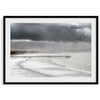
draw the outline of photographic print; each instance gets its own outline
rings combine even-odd
[[[86,83],[92,84],[90,83],[97,84],[98,82],[98,73],[97,50],[97,46],[98,24],[98,17],[96,16],[44,16],[4,16],[4,44],[5,42],[4,51],[4,83],[7,84],[11,84],[9,83],[16,84],[68,84],[82,84]]]

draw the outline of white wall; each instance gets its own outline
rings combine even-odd
[[[99,99],[100,97],[100,85],[61,85],[10,85],[6,86],[2,84],[2,66],[3,68],[2,61],[3,63],[2,56],[3,40],[2,35],[3,37],[3,33],[2,26],[3,28],[2,21],[3,21],[2,19],[4,15],[98,15],[99,17],[100,13],[100,0],[26,0],[0,0],[0,39],[0,47],[1,45],[0,54],[1,55],[0,62],[1,66],[0,67],[0,100],[28,100],[26,99],[33,100],[72,100],[90,100]]]

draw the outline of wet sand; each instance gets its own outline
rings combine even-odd
[[[11,56],[11,67],[10,72],[11,70],[11,76],[14,77],[22,77],[26,78],[31,77],[71,77],[69,76],[77,77],[75,76],[80,77],[90,77],[91,75],[91,56],[89,52],[76,52],[78,53],[74,52],[76,53],[69,53],[53,54],[31,54],[33,53],[27,54],[20,54]]]

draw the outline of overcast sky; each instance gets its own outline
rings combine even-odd
[[[15,39],[13,40],[18,39],[16,40],[21,39],[32,40],[37,41],[41,40],[42,41],[62,41],[66,42],[71,41],[71,42],[78,41],[83,41],[90,42],[91,40],[91,24],[89,23],[84,24],[80,23],[81,24],[77,23],[70,24],[68,23],[69,24],[65,23],[67,24],[63,23],[15,23],[11,24],[11,39]]]

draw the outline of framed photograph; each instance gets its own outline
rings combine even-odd
[[[4,53],[4,57],[3,76],[3,84],[98,84],[98,16],[4,16],[3,18],[4,50],[3,48]]]

